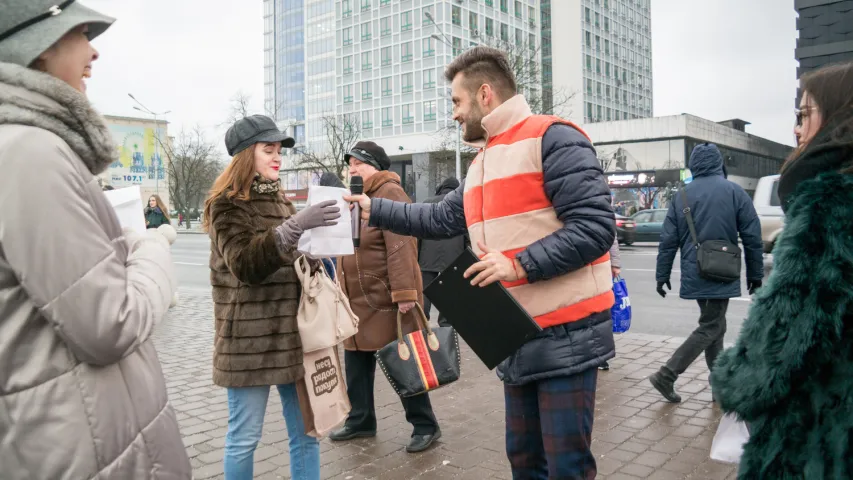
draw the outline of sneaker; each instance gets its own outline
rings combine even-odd
[[[649,381],[658,392],[668,401],[672,403],[680,403],[682,399],[674,390],[674,380],[667,379],[661,372],[657,372],[649,377]]]

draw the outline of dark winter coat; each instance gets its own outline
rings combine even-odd
[[[761,280],[763,276],[763,254],[760,222],[749,196],[742,188],[724,177],[722,156],[716,146],[704,144],[697,147],[691,155],[689,166],[694,180],[685,187],[699,242],[710,240],[726,240],[737,245],[739,234],[742,241],[746,264],[746,277],[750,280]],[[674,192],[662,232],[657,261],[656,278],[658,282],[669,281],[677,250],[681,249],[681,280],[680,297],[684,299],[723,299],[739,297],[741,293],[741,281],[723,283],[704,279],[699,276],[695,247],[683,211],[685,207],[681,192]]]
[[[582,133],[566,125],[556,124],[548,128],[542,139],[543,174],[546,193],[564,224],[563,228],[531,245],[518,255],[531,283],[566,274],[588,265],[608,252],[614,240],[614,217],[610,202],[610,194],[592,144]],[[572,375],[593,367],[614,356],[615,350],[610,313],[609,309],[578,321],[547,328],[499,366],[498,375],[506,384],[517,385],[553,377]],[[451,238],[467,232],[463,201],[464,184],[436,204],[407,204],[375,199],[371,209],[371,225],[424,238]]]
[[[170,223],[162,211],[159,207],[145,207],[144,211],[146,224],[146,228],[150,229],[157,228],[162,225]]]
[[[721,354],[711,376],[711,384],[723,410],[735,413],[750,424],[751,438],[744,451],[739,471],[739,479],[758,479],[805,478],[811,480],[853,478],[853,314],[853,176],[832,173],[800,184],[788,208],[785,227],[774,249],[774,266],[767,284],[758,291],[735,346]]]
[[[293,264],[298,254],[282,252],[277,243],[275,229],[296,212],[294,208],[279,192],[262,193],[252,190],[248,201],[229,199],[224,193],[213,202],[210,213],[210,229],[211,246],[210,263],[216,333],[213,363],[213,380],[216,385],[227,387],[263,386],[293,383],[304,376],[303,357],[296,319],[301,291],[300,283]]]
[[[461,235],[450,239],[438,240],[432,240],[428,239],[419,241],[419,250],[418,259],[421,270],[425,272],[430,272],[439,273],[443,271],[463,252],[467,245],[466,236]],[[460,186],[459,180],[453,178],[448,178],[437,187],[436,196],[426,199],[423,203],[438,203],[442,201],[446,195],[452,192]]]

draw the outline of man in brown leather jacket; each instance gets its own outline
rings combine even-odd
[[[340,281],[354,311],[360,320],[358,333],[345,342],[346,378],[352,409],[344,426],[330,435],[330,440],[337,441],[376,436],[376,420],[374,402],[375,352],[397,339],[397,311],[407,314],[419,303],[423,305],[423,288],[417,253],[417,241],[412,237],[400,235],[370,227],[363,221],[361,227],[361,242],[354,255],[338,259]],[[384,150],[373,142],[360,142],[345,156],[349,163],[351,176],[360,175],[364,181],[364,193],[371,198],[382,198],[410,203],[397,173],[388,171],[391,162]],[[407,451],[411,453],[427,450],[441,435],[427,393],[413,397],[401,399],[408,421],[415,427]],[[404,317],[403,333],[411,333],[417,329],[415,317],[409,314]]]

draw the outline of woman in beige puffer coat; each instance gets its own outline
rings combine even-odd
[[[150,338],[155,325],[164,317],[175,288],[168,242],[158,233],[124,234],[95,177],[113,163],[116,150],[104,121],[91,107],[85,95],[84,79],[90,76],[92,63],[99,56],[88,41],[112,24],[112,20],[71,1],[55,6],[53,0],[6,0],[0,16],[0,232],[0,475],[4,480],[77,479],[188,479],[192,476],[174,412],[170,406],[158,357]]]

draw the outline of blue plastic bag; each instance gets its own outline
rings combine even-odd
[[[631,322],[632,311],[627,286],[625,280],[618,276],[614,278],[613,289],[615,298],[615,302],[611,310],[611,314],[613,322],[613,333],[623,333],[629,330]]]

